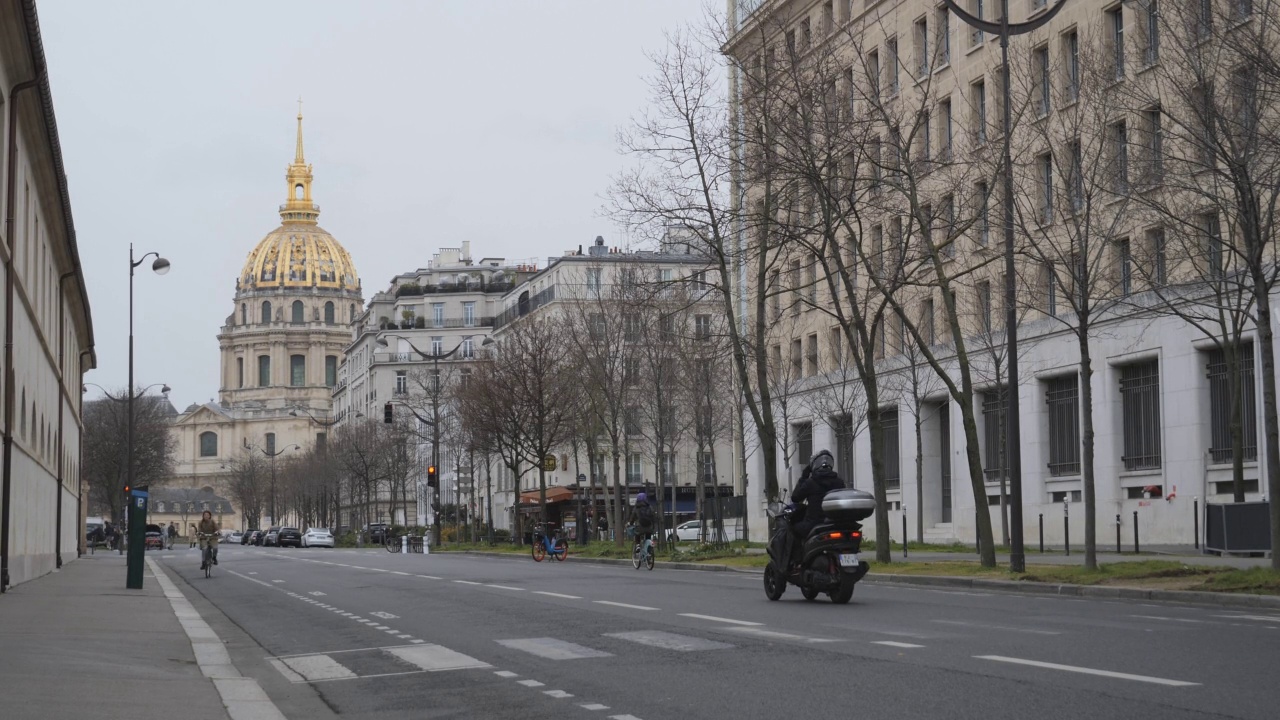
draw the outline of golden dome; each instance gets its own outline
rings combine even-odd
[[[327,232],[317,225],[320,208],[311,201],[312,171],[303,156],[302,116],[299,112],[295,161],[287,168],[286,179],[288,191],[286,203],[279,207],[282,225],[264,238],[249,255],[239,280],[239,289],[296,288],[314,287],[358,292],[360,288],[358,275],[347,251]]]

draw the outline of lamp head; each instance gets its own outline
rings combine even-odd
[[[389,345],[385,337],[378,337],[376,340],[376,345],[383,347],[388,347]]]
[[[294,417],[298,417],[298,414],[296,409],[289,411],[289,416]]]
[[[163,384],[161,390],[162,394],[167,396],[171,391],[171,388],[167,384]]]
[[[496,344],[492,337],[486,337],[481,344],[483,346],[491,346]]]
[[[152,264],[152,270],[159,275],[164,275],[170,270],[170,262],[166,259],[162,257],[158,257]]]

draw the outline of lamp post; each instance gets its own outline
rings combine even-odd
[[[439,418],[439,397],[441,389],[439,370],[439,360],[451,357],[461,349],[474,335],[464,336],[459,344],[448,352],[443,354],[435,352],[426,353],[417,348],[409,339],[400,335],[388,334],[378,338],[375,343],[381,347],[389,347],[387,339],[393,337],[403,341],[422,359],[431,359],[433,363],[432,390],[432,416],[430,420],[426,420],[410,409],[418,420],[432,426],[432,467],[439,468],[440,425]],[[433,545],[439,546],[442,538],[440,518],[440,484],[438,479],[433,489]],[[493,338],[486,337],[481,346],[488,346],[494,344]]]
[[[1045,25],[1055,17],[1065,5],[1066,0],[1059,0],[1041,15],[1024,23],[1011,23],[1009,17],[1009,0],[1001,0],[1001,16],[998,22],[991,22],[975,16],[962,9],[955,0],[944,0],[948,9],[970,27],[999,37],[1001,50],[1002,97],[1003,171],[1003,205],[1006,327],[1008,378],[1005,413],[1006,425],[1005,441],[1011,500],[1010,571],[1025,572],[1025,554],[1022,523],[1022,482],[1020,448],[1020,406],[1018,394],[1018,351],[1016,305],[1013,189],[1010,128],[1011,118],[1010,79],[1008,49],[1010,37],[1031,32]],[[983,500],[975,497],[975,503]]]

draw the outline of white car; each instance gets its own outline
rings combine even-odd
[[[327,529],[319,528],[309,528],[302,536],[302,547],[323,547],[334,548],[334,539],[331,533]]]
[[[705,539],[709,540],[714,531],[714,525],[709,522],[705,522],[705,529],[699,526],[703,524],[696,520],[683,523],[677,526],[670,536],[674,541],[701,541]],[[724,537],[726,541],[734,541],[740,539],[740,532],[738,527],[730,522],[726,522],[724,528]]]

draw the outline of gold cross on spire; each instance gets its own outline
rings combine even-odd
[[[300,96],[298,102],[299,106],[299,110],[297,118],[298,126],[295,159],[295,164],[304,164],[303,140],[302,127],[302,100]]]

